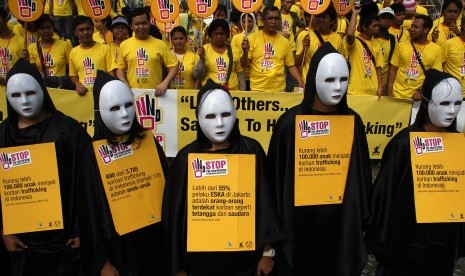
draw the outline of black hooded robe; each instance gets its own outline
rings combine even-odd
[[[195,276],[249,276],[256,275],[258,263],[262,256],[264,246],[281,239],[282,235],[278,226],[275,204],[272,197],[272,192],[269,185],[265,161],[266,156],[260,144],[256,140],[240,135],[237,120],[229,139],[231,145],[225,149],[214,151],[207,150],[209,142],[197,124],[197,140],[186,146],[178,153],[171,167],[165,190],[162,213],[165,235],[168,243],[167,254],[167,261],[169,265],[169,276],[182,270],[187,271],[188,275]],[[188,158],[189,153],[255,154],[256,184],[256,218],[255,223],[256,251],[231,252],[187,252],[187,210]],[[202,89],[197,96],[197,108],[203,94],[212,89],[224,89],[223,87],[210,81]]]
[[[117,270],[121,276],[151,276],[164,275],[163,256],[163,247],[162,224],[159,222],[120,236],[115,230],[110,209],[98,169],[98,166],[92,145],[87,150],[93,157],[92,161],[87,166],[87,171],[94,171],[96,176],[90,175],[91,179],[85,182],[90,185],[83,186],[80,215],[81,227],[81,240],[83,255],[83,265],[86,276],[98,276],[107,258]],[[115,135],[107,128],[102,119],[99,111],[99,97],[101,89],[107,82],[117,79],[104,72],[99,70],[94,86],[94,111],[95,129],[94,140],[101,140]],[[146,132],[135,119],[130,132],[135,133],[147,133],[141,139],[154,139],[162,169],[165,176],[167,171],[167,162],[163,149],[150,132]],[[132,145],[137,148],[138,139],[134,139]]]
[[[79,236],[77,211],[78,207],[78,188],[87,173],[82,169],[82,165],[90,161],[89,156],[85,155],[85,150],[91,143],[91,139],[83,127],[75,120],[65,115],[56,109],[41,79],[40,74],[35,67],[21,58],[8,74],[7,79],[17,73],[26,73],[34,77],[41,85],[44,95],[43,109],[50,111],[50,116],[38,123],[22,129],[18,128],[18,115],[7,102],[8,117],[0,125],[0,148],[45,143],[54,142],[56,150],[56,154],[61,194],[64,229],[15,234],[18,238],[29,247],[22,252],[16,252],[10,253],[12,275],[42,275],[59,276],[79,275],[80,269],[79,262],[80,256],[79,251],[66,245],[68,240]],[[2,221],[0,221],[0,228],[2,228]]]
[[[367,253],[363,238],[363,234],[369,215],[369,198],[371,187],[371,169],[367,142],[362,121],[359,115],[348,107],[345,95],[333,113],[322,113],[311,109],[311,104],[317,95],[314,82],[307,82],[304,98],[301,104],[294,107],[284,113],[277,121],[270,142],[268,153],[268,160],[271,177],[276,192],[280,219],[286,236],[281,248],[282,258],[278,258],[277,269],[278,275],[299,275],[360,275],[367,261]],[[296,115],[354,115],[354,136],[352,150],[344,195],[343,204],[306,206],[294,207],[294,201],[295,123]],[[313,56],[307,80],[311,80],[315,78],[317,68],[322,58],[329,53],[338,53],[329,43],[325,43]]]

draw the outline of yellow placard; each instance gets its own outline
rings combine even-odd
[[[189,154],[188,162],[187,217],[187,252],[227,251],[244,251],[255,250],[255,199],[256,195],[255,186],[255,155],[237,154]]]
[[[332,0],[334,6],[338,15],[342,16],[345,15],[351,11],[354,5],[355,1],[353,0]]]
[[[321,14],[322,13],[327,9],[331,2],[331,0],[300,0],[301,5],[305,12],[306,12],[313,15]]]
[[[180,8],[179,1],[177,0],[152,0],[150,8],[153,17],[158,21],[162,23],[169,23],[173,22],[176,18],[178,18],[180,12]]]
[[[59,178],[54,143],[46,143],[42,144],[38,144],[0,149],[0,162],[2,166],[0,170],[0,176],[2,183],[0,186],[4,234],[12,234],[50,230],[63,229],[63,220]]]
[[[40,0],[8,0],[8,7],[12,15],[18,19],[25,22],[32,22],[36,20],[43,14],[44,6],[44,2]]]
[[[155,21],[157,26],[162,33],[165,33],[166,30],[166,33],[171,33],[172,29],[180,25],[180,17],[177,17],[174,21],[167,23],[162,23],[158,21]]]
[[[116,231],[118,234],[122,235],[161,221],[161,210],[165,179],[162,169],[157,149],[155,143],[150,134],[146,135],[138,146],[121,144],[113,145],[109,145],[106,140],[100,140],[93,143],[94,150],[99,168],[102,181],[109,205]]]
[[[93,19],[98,20],[102,20],[109,16],[111,12],[111,1],[109,0],[80,0],[82,5],[82,9],[84,10],[85,14]]]
[[[413,177],[415,206],[417,223],[465,222],[465,168],[463,165],[463,156],[465,156],[465,135],[456,133],[413,132],[410,135],[411,162]]]
[[[297,115],[296,120],[295,143],[295,206],[300,206],[330,204],[340,204],[343,200],[350,160],[354,133],[354,116],[349,115],[344,116]]]
[[[241,12],[244,13],[251,13],[256,11],[259,10],[263,2],[263,0],[232,0],[232,2],[235,8]]]
[[[218,1],[214,0],[187,0],[188,7],[191,12],[196,16],[199,17],[204,17],[202,18],[208,17],[214,13],[218,5]]]

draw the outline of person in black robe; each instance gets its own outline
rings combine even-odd
[[[82,225],[81,235],[83,256],[83,264],[86,275],[115,275],[117,271],[121,276],[149,276],[164,275],[163,260],[162,226],[159,222],[120,236],[115,229],[104,188],[99,173],[96,182],[86,181],[92,185],[85,186],[82,195],[81,219]],[[95,123],[94,140],[100,140],[105,139],[111,144],[123,143],[137,148],[143,139],[154,139],[164,175],[167,170],[167,162],[163,149],[150,132],[143,128],[135,118],[135,113],[132,92],[126,84],[104,72],[99,70],[95,82],[93,91],[94,95],[94,117]],[[113,97],[128,97],[123,93],[130,93],[131,102],[126,104],[127,112],[132,111],[134,116],[124,133],[115,133],[115,129],[110,129],[103,119],[101,114],[100,95],[103,89],[111,92]],[[92,146],[88,149],[94,157],[88,169],[99,171]],[[113,86],[104,88],[110,81]],[[115,120],[119,119],[116,114]]]
[[[235,118],[235,112],[230,94],[224,87],[209,80],[206,85],[201,88],[197,96],[197,103],[196,116],[199,121],[203,100],[213,97],[209,93],[223,93],[216,90],[224,91],[229,97],[233,111],[232,129],[225,143],[220,146],[215,142],[211,141],[210,135],[203,132],[197,120],[197,139],[179,151],[172,165],[165,189],[162,213],[165,237],[168,243],[167,254],[167,261],[169,265],[169,275],[215,276],[219,275],[228,276],[250,276],[259,273],[269,273],[273,265],[272,258],[262,256],[264,252],[275,251],[270,249],[269,245],[282,238],[277,219],[276,210],[268,180],[268,174],[265,163],[265,154],[260,144],[255,140],[240,134],[238,122]],[[255,162],[256,174],[256,213],[255,224],[256,250],[252,251],[230,252],[187,252],[187,213],[188,157],[188,153],[231,154],[254,154],[256,158]],[[225,109],[229,108],[229,103],[225,103]]]
[[[379,263],[376,275],[452,275],[455,263],[458,255],[460,240],[463,236],[463,223],[417,223],[415,210],[413,178],[411,165],[410,132],[440,131],[455,132],[456,122],[455,117],[460,109],[462,93],[460,83],[449,74],[432,69],[426,72],[425,79],[422,89],[422,101],[414,123],[401,131],[391,139],[383,153],[380,170],[374,183],[372,205],[372,212],[366,237],[369,251],[375,255]],[[456,113],[452,116],[448,127],[435,122],[430,117],[433,89],[445,84],[446,94],[455,93],[457,102],[448,104],[456,104]]]
[[[79,235],[77,211],[77,189],[86,173],[82,169],[82,165],[89,161],[88,156],[84,155],[85,150],[91,143],[91,139],[85,130],[77,121],[57,110],[54,105],[43,82],[42,78],[36,67],[23,59],[19,59],[7,75],[7,96],[9,90],[15,92],[19,83],[32,83],[39,86],[43,93],[43,103],[40,108],[40,112],[32,117],[27,117],[16,110],[10,102],[11,98],[7,97],[7,107],[8,117],[0,125],[0,148],[28,145],[53,142],[56,149],[56,154],[60,186],[64,229],[34,232],[11,235],[2,235],[11,260],[12,275],[60,275],[64,276],[79,275],[80,269],[79,258]],[[23,86],[19,87],[18,92],[39,94],[38,91],[20,91]],[[4,228],[2,222],[0,220],[0,228]],[[10,82],[13,78],[16,81]]]
[[[359,115],[348,107],[346,96],[348,77],[348,69],[343,59],[330,43],[325,43],[320,47],[312,58],[307,80],[313,80],[307,82],[302,103],[293,107],[280,116],[273,130],[268,152],[268,161],[271,179],[276,190],[279,215],[286,237],[279,249],[284,256],[279,258],[276,269],[279,275],[360,275],[367,261],[367,252],[363,238],[363,234],[369,215],[369,198],[371,187],[371,172],[368,148],[363,123]],[[295,139],[295,125],[296,115],[354,115],[354,136],[346,185],[342,204],[304,206],[294,207]],[[339,71],[338,67],[344,69],[347,75],[336,78],[330,70],[321,82],[323,86],[317,91],[316,78],[322,59],[326,63],[334,57],[338,60],[333,66],[333,71]],[[337,96],[333,97],[326,94],[324,86],[332,85],[336,81],[341,81]],[[329,98],[326,104],[322,98]],[[339,98],[339,103],[333,101]],[[336,52],[340,57],[334,56]],[[330,58],[325,57],[332,54]]]

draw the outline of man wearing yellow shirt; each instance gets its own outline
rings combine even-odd
[[[406,11],[405,7],[401,4],[399,3],[395,3],[390,6],[390,7],[394,12],[394,17],[392,21],[391,27],[389,29],[389,33],[395,36],[397,40],[399,43],[406,40],[410,40],[410,36],[409,31],[402,26],[405,19],[405,15]]]
[[[285,91],[286,82],[285,67],[287,67],[291,75],[297,82],[298,87],[304,88],[304,85],[300,73],[294,63],[294,58],[291,47],[291,42],[278,32],[278,27],[280,23],[280,10],[273,6],[264,8],[263,15],[263,30],[254,33],[248,37],[248,40],[243,40],[242,47],[243,51],[241,59],[241,65],[245,68],[250,67],[250,85],[252,91],[260,91],[281,92]]]
[[[51,8],[53,14],[52,14],[54,21],[54,25],[60,37],[64,39],[71,39],[72,34],[73,30],[73,17],[75,5],[75,1],[71,0],[50,0]]]
[[[108,46],[94,41],[92,37],[94,28],[93,22],[90,17],[80,16],[76,16],[73,23],[74,27],[74,34],[78,37],[80,44],[71,50],[69,64],[69,74],[71,82],[73,82],[79,95],[83,95],[87,92],[92,90],[95,79],[96,78],[97,70],[105,71],[114,76],[114,70],[117,68]]]
[[[0,58],[1,62],[0,67],[0,85],[6,85],[5,79],[8,72],[13,66],[19,58],[21,58],[23,54],[22,52],[24,48],[24,38],[15,34],[11,32],[7,25],[8,19],[8,14],[6,10],[0,8]]]
[[[425,76],[425,71],[433,68],[442,71],[440,47],[434,43],[430,42],[427,38],[428,33],[431,29],[433,23],[430,17],[423,15],[417,15],[413,22],[410,31],[411,41],[404,41],[398,44],[395,50],[392,58],[388,80],[388,96],[399,98],[412,99],[417,101],[421,100],[421,89]]]
[[[462,18],[461,23],[461,35],[457,37],[447,40],[442,46],[442,60],[444,72],[446,72],[452,75],[457,78],[460,82],[462,87],[463,98],[465,98],[465,27],[464,29],[465,22],[465,18]]]
[[[463,7],[463,4],[461,0],[444,0],[441,10],[441,17],[437,19],[433,22],[433,27],[430,31],[428,38],[431,42],[432,41],[440,46],[447,40],[460,35],[460,30],[457,23],[457,19],[458,19]]]
[[[374,36],[378,33],[379,27],[378,8],[375,3],[370,3],[362,6],[356,4],[352,10],[352,14],[347,33],[346,40],[348,54],[351,67],[348,90],[348,94],[357,95],[376,95],[381,96],[382,92],[382,78],[381,69],[383,66],[383,59],[381,45],[375,40]],[[355,37],[356,19],[360,13],[360,34]]]
[[[126,40],[121,43],[118,58],[118,68],[116,72],[117,77],[127,82],[130,88],[140,88],[155,89],[155,95],[159,96],[165,92],[169,85],[176,75],[178,70],[178,61],[166,43],[149,35],[150,20],[150,16],[146,9],[142,8],[137,8],[133,10],[133,16],[131,20],[131,26],[134,32],[134,36]],[[163,80],[162,71],[162,66],[167,67],[167,75]],[[128,72],[125,74],[125,69]]]

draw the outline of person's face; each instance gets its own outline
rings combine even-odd
[[[227,17],[226,13],[223,12],[225,11],[221,11],[219,10],[215,12],[213,16],[214,16],[214,19],[225,19],[226,21]]]
[[[250,33],[253,29],[254,25],[253,20],[252,18],[248,16],[244,16],[242,20],[242,25],[245,29],[246,23],[246,19],[247,21],[247,32]]]
[[[236,119],[236,111],[229,95],[224,90],[216,89],[206,96],[199,108],[198,119],[200,127],[202,131],[212,144],[220,146],[227,142],[234,126]]]
[[[112,32],[115,39],[116,40],[121,41],[127,39],[129,36],[129,30],[127,26],[119,24],[113,27]]]
[[[132,28],[137,39],[144,39],[148,38],[149,34],[150,23],[149,19],[146,14],[141,14],[143,15],[139,15],[132,18],[131,25]]]
[[[264,25],[264,27],[263,27],[266,32],[269,33],[273,34],[277,32],[279,24],[281,24],[280,21],[280,15],[279,11],[269,11],[266,15],[263,21]]]
[[[443,81],[442,81],[435,86],[432,91],[432,96],[429,102],[428,107],[428,112],[429,118],[432,124],[438,127],[443,127],[445,128],[450,126],[460,110],[462,101],[462,91],[460,83],[455,79],[449,78]]]
[[[284,10],[288,12],[289,12],[291,8],[294,3],[294,1],[292,0],[286,0],[282,2],[281,7]]]
[[[31,119],[36,117],[41,111],[43,106],[44,98],[44,94],[40,85],[35,78],[27,74],[23,73],[19,73],[14,75],[8,80],[6,89],[7,99],[12,108],[16,111],[20,117]]]
[[[409,31],[410,33],[411,38],[415,40],[416,39],[420,39],[424,36],[426,36],[429,30],[424,28],[424,23],[422,19],[414,19],[411,25],[411,27]]]
[[[390,15],[381,15],[379,19],[379,27],[385,30],[389,29],[391,27],[392,21],[392,16]]]
[[[85,44],[87,44],[93,42],[93,35],[94,27],[87,21],[83,23],[76,26],[75,31],[74,31],[80,42],[80,43]]]
[[[365,30],[365,33],[370,36],[372,37],[378,34],[379,30],[379,20],[373,20],[368,26]]]
[[[319,31],[326,31],[330,30],[331,27],[334,22],[330,17],[328,14],[324,14],[324,13],[315,16],[316,25]]]
[[[99,106],[100,114],[105,125],[115,134],[125,134],[130,130],[135,117],[134,101],[132,92],[126,84],[121,81],[114,80],[107,83],[102,87],[99,98]]]
[[[175,49],[185,49],[185,46],[187,42],[187,38],[183,33],[178,31],[179,32],[172,33],[172,39],[171,37],[172,43]]]
[[[101,30],[103,29],[102,24],[103,26],[102,20],[98,20],[94,19],[94,25],[95,29],[100,31]]]
[[[401,26],[402,25],[404,20],[405,20],[405,16],[406,16],[404,11],[400,12],[396,12],[393,19],[393,23],[399,26]]]
[[[455,22],[457,19],[461,11],[455,3],[451,3],[443,10],[444,22],[446,23]]]
[[[218,28],[212,31],[211,36],[211,43],[217,46],[224,46],[226,42],[227,38],[227,34],[226,33],[223,29],[222,27],[218,27]]]
[[[331,53],[322,58],[318,66],[315,81],[316,88],[319,99],[327,106],[333,106],[338,104],[347,91],[349,75],[349,71],[344,58],[342,55],[335,53]]]
[[[51,22],[49,21],[45,21],[45,22],[41,24],[37,30],[39,35],[42,40],[50,40],[53,36],[53,26]]]

